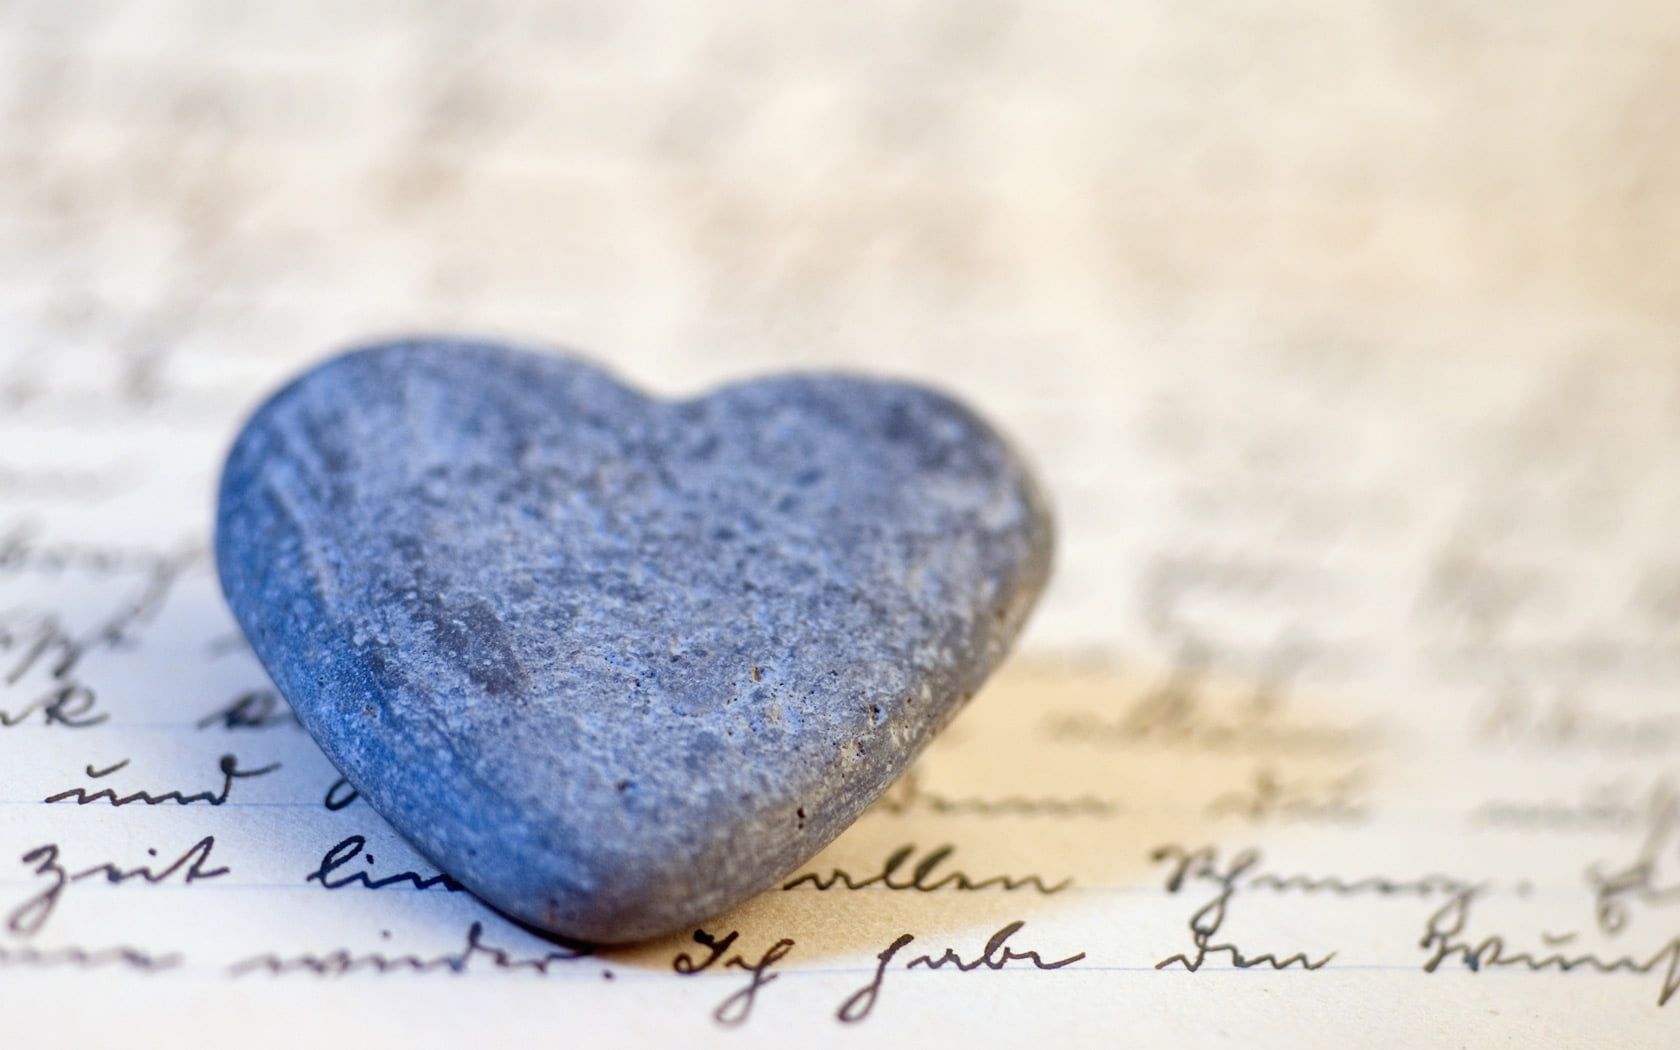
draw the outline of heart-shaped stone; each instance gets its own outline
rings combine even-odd
[[[425,340],[377,346],[332,359],[283,388],[254,415],[232,449],[221,481],[215,554],[225,594],[252,647],[307,729],[362,796],[437,866],[516,919],[596,943],[637,940],[686,928],[773,884],[846,828],[972,695],[1014,639],[1047,576],[1053,535],[1046,507],[1023,465],[985,424],[946,396],[913,386],[840,375],[791,375],[732,386],[693,400],[665,401],[636,394],[596,368],[554,355],[468,342]]]

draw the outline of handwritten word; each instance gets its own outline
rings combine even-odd
[[[366,845],[365,836],[351,835],[330,848],[322,859],[318,868],[307,876],[305,881],[318,881],[324,889],[335,890],[355,885],[370,889],[379,889],[403,883],[418,891],[438,886],[453,892],[464,888],[461,884],[446,874],[438,874],[425,879],[413,871],[406,871],[372,881],[366,872],[360,871],[334,877],[334,873],[360,856],[371,866],[374,862],[374,855],[363,852]]]
[[[1660,1007],[1666,1005],[1680,989],[1680,937],[1672,938],[1644,959],[1630,954],[1607,957],[1592,952],[1573,954],[1553,950],[1574,940],[1578,934],[1542,934],[1543,949],[1539,952],[1510,948],[1506,936],[1495,934],[1476,940],[1463,937],[1477,894],[1467,891],[1449,900],[1429,918],[1420,946],[1431,954],[1422,967],[1425,973],[1435,973],[1445,961],[1456,958],[1474,974],[1486,969],[1515,968],[1532,972],[1552,971],[1567,973],[1582,970],[1604,974],[1619,973],[1646,975],[1661,972],[1662,978],[1656,1003]]]
[[[7,711],[0,711],[0,729],[21,725],[38,714],[44,724],[84,729],[108,720],[108,714],[92,712],[97,702],[95,692],[76,677],[75,664],[93,641],[76,639],[53,614],[41,615],[15,611],[0,617],[0,688],[9,692],[33,693],[33,698]]]
[[[61,542],[51,545],[42,544],[38,536],[38,525],[26,522],[13,526],[0,540],[0,573],[33,572],[51,575],[73,570],[99,575],[133,574],[156,575],[178,570],[198,556],[197,551],[171,551],[148,548],[125,548],[76,542]]]
[[[54,614],[0,622],[0,651],[12,662],[0,665],[0,684],[15,685],[39,667],[54,679],[65,679],[90,652],[133,646],[156,617],[186,569],[202,557],[202,551],[191,551],[155,555],[137,592],[86,631],[72,632]],[[29,557],[30,552],[17,532],[0,544],[0,572],[13,567],[38,568],[51,563],[49,571],[58,571],[62,564]]]
[[[1156,970],[1177,964],[1192,972],[1199,971],[1211,955],[1222,953],[1227,954],[1231,966],[1242,970],[1265,964],[1278,971],[1296,964],[1307,970],[1316,970],[1328,964],[1334,956],[1334,951],[1314,961],[1301,951],[1281,959],[1269,952],[1253,956],[1246,955],[1235,943],[1210,944],[1211,940],[1225,923],[1229,902],[1235,893],[1238,880],[1260,862],[1258,851],[1248,850],[1238,854],[1227,869],[1217,870],[1211,860],[1199,870],[1200,877],[1213,879],[1221,887],[1216,896],[1192,915],[1188,923],[1196,950],[1194,958],[1180,953],[1156,963]],[[1183,879],[1169,879],[1169,891],[1176,893]],[[1161,859],[1161,852],[1157,851],[1152,859]]]
[[[198,720],[195,724],[199,730],[218,724],[224,729],[259,729],[282,725],[299,725],[296,716],[272,689],[257,689],[244,692],[222,707]]]
[[[204,803],[216,806],[226,804],[234,780],[262,776],[281,768],[278,762],[253,770],[243,770],[238,767],[236,756],[227,753],[219,758],[218,767],[224,780],[219,792],[205,791],[186,796],[179,789],[156,795],[142,790],[120,798],[110,787],[89,795],[85,788],[70,789],[48,796],[43,802],[54,803],[68,800],[83,806],[106,799],[113,807],[139,802],[149,805],[157,805],[171,801],[181,805]],[[86,776],[95,779],[110,775],[126,767],[130,760],[126,759],[112,766],[96,770],[92,765],[86,766]]]
[[[1680,834],[1680,797],[1666,779],[1660,779],[1653,787],[1644,816],[1645,834],[1634,860],[1618,868],[1609,868],[1602,862],[1594,862],[1586,869],[1586,880],[1594,893],[1596,922],[1606,934],[1617,934],[1626,926],[1630,901],[1649,908],[1680,902],[1680,879],[1665,871],[1663,861],[1676,855],[1673,847]]]
[[[1680,715],[1671,711],[1634,716],[1595,710],[1573,695],[1564,692],[1543,701],[1511,688],[1501,693],[1473,729],[1477,742],[1495,746],[1521,747],[1546,752],[1573,752],[1611,756],[1655,755],[1680,750]]]
[[[1207,681],[1209,657],[1202,647],[1187,645],[1165,680],[1132,701],[1116,718],[1091,711],[1073,711],[1052,715],[1042,724],[1040,732],[1051,741],[1131,748],[1171,749],[1205,753],[1224,753],[1337,756],[1367,752],[1381,742],[1382,728],[1375,721],[1349,724],[1303,722],[1289,717],[1283,697],[1275,694],[1275,684],[1261,681],[1236,704],[1215,704]]]
[[[1170,893],[1179,893],[1190,879],[1204,879],[1252,890],[1325,894],[1341,897],[1364,895],[1424,897],[1442,893],[1451,894],[1483,886],[1456,877],[1434,874],[1408,879],[1373,876],[1350,878],[1334,875],[1281,875],[1262,871],[1250,875],[1260,866],[1262,855],[1258,850],[1243,850],[1232,860],[1230,868],[1220,868],[1220,851],[1214,846],[1191,848],[1178,844],[1166,844],[1151,851],[1150,858],[1155,863],[1173,863],[1164,887]]]
[[[923,789],[918,773],[913,770],[905,775],[867,812],[897,815],[922,811],[952,816],[1047,818],[1105,818],[1118,814],[1119,806],[1114,802],[1088,795],[1067,798],[1014,796],[953,798]]]
[[[786,956],[796,944],[793,940],[784,938],[774,943],[756,962],[750,962],[738,952],[722,964],[722,968],[736,968],[749,973],[748,984],[725,999],[713,1012],[714,1019],[724,1026],[738,1026],[745,1023],[749,1017],[759,991],[780,976],[769,972],[770,968]],[[717,964],[738,939],[738,931],[732,931],[720,939],[702,929],[697,929],[692,936],[695,942],[708,950],[706,957],[698,962],[685,951],[673,959],[673,970],[680,975],[688,976],[701,973]]]
[[[101,499],[121,489],[131,480],[129,472],[112,463],[102,468],[68,468],[60,466],[38,469],[0,466],[0,494],[50,499],[54,501],[77,502]]]
[[[70,874],[60,863],[60,846],[50,843],[28,851],[21,857],[22,863],[35,865],[34,874],[49,879],[47,886],[10,912],[6,927],[14,933],[27,936],[38,932],[53,912],[66,888],[72,883],[102,875],[109,884],[119,885],[137,877],[151,884],[163,883],[179,872],[185,884],[221,877],[229,872],[228,867],[206,868],[215,841],[213,836],[205,836],[165,867],[158,871],[144,865],[124,870],[112,862],[102,863]],[[157,849],[147,849],[148,855],[156,857]]]
[[[1285,780],[1270,766],[1262,766],[1256,770],[1249,785],[1217,797],[1209,803],[1207,812],[1210,817],[1232,817],[1253,823],[1263,823],[1272,821],[1347,824],[1361,823],[1369,818],[1369,809],[1354,797],[1363,785],[1364,775],[1360,768],[1323,781]]]
[[[953,871],[935,879],[933,874],[955,850],[948,844],[930,851],[911,868],[908,878],[893,878],[918,851],[915,845],[905,845],[888,856],[877,873],[858,880],[842,869],[834,869],[827,880],[815,873],[805,873],[785,883],[782,890],[792,890],[808,884],[818,891],[827,891],[839,886],[849,890],[859,890],[874,886],[896,891],[936,892],[940,890],[977,891],[996,887],[1006,892],[1030,889],[1049,896],[1071,885],[1069,878],[1048,886],[1040,875],[1017,877],[998,875],[977,882],[963,871]]]
[[[1006,943],[1025,926],[1023,921],[1014,921],[997,930],[988,940],[982,952],[972,960],[966,962],[953,950],[948,948],[936,959],[928,955],[917,956],[904,965],[906,970],[918,968],[939,969],[949,965],[962,972],[970,972],[982,967],[998,971],[1012,962],[1024,962],[1040,970],[1053,970],[1062,968],[1085,958],[1085,953],[1081,952],[1052,962],[1045,962],[1037,950],[1017,951]],[[839,1007],[836,1016],[842,1023],[857,1023],[867,1018],[875,1007],[887,969],[899,952],[915,940],[914,935],[906,933],[899,936],[877,956],[878,963],[872,980],[848,997]]]
[[[414,955],[388,955],[376,952],[358,954],[340,948],[320,955],[306,953],[284,959],[276,953],[267,953],[235,962],[229,968],[229,974],[236,977],[257,971],[277,976],[301,972],[323,977],[339,977],[362,971],[384,974],[395,972],[427,972],[444,970],[457,974],[465,973],[475,960],[499,970],[532,972],[546,976],[554,964],[589,956],[593,951],[585,945],[571,945],[535,956],[517,956],[510,952],[484,943],[482,922],[473,922],[468,930],[464,947],[458,951],[430,957]]]
[[[1642,859],[1621,869],[1605,872],[1597,865],[1588,867],[1587,878],[1594,895],[1595,916],[1598,927],[1607,934],[1618,934],[1627,926],[1629,901],[1648,907],[1659,907],[1680,902],[1680,881],[1659,886],[1655,860]]]
[[[1592,785],[1583,788],[1578,798],[1570,800],[1546,799],[1493,799],[1478,805],[1467,815],[1470,824],[1516,831],[1563,833],[1594,833],[1632,830],[1642,828],[1650,835],[1661,821],[1675,821],[1680,794],[1668,780],[1660,778],[1642,789],[1620,782]]]
[[[85,969],[117,964],[145,971],[155,971],[173,968],[181,964],[181,956],[175,953],[156,955],[133,947],[123,946],[92,951],[77,947],[69,947],[43,950],[30,947],[0,947],[0,965],[43,967],[68,966]]]
[[[92,713],[97,701],[91,689],[71,679],[53,685],[33,700],[9,712],[0,709],[0,728],[8,728],[22,724],[38,713],[43,724],[75,729],[95,726],[108,720],[109,713]]]

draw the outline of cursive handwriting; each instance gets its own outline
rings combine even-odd
[[[1238,882],[1261,861],[1257,850],[1245,850],[1236,855],[1225,868],[1218,867],[1217,856],[1210,851],[1194,869],[1196,877],[1213,880],[1219,887],[1215,897],[1193,913],[1188,924],[1196,950],[1193,957],[1182,953],[1171,956],[1157,963],[1155,969],[1163,969],[1176,964],[1192,972],[1199,971],[1211,956],[1224,953],[1233,968],[1245,969],[1263,965],[1279,970],[1297,965],[1307,970],[1317,970],[1328,964],[1334,956],[1334,951],[1315,960],[1300,951],[1282,958],[1270,952],[1250,956],[1232,942],[1210,944],[1225,922],[1230,901],[1237,891]],[[1180,868],[1168,880],[1168,892],[1179,892],[1191,867],[1187,858],[1180,856]],[[1160,861],[1172,855],[1167,847],[1152,854],[1152,859]]]
[[[1192,848],[1177,843],[1160,846],[1151,852],[1150,859],[1156,863],[1172,863],[1164,888],[1171,893],[1180,892],[1190,880],[1201,879],[1252,890],[1322,894],[1344,897],[1364,895],[1425,897],[1437,894],[1459,893],[1483,885],[1451,876],[1434,874],[1407,879],[1373,876],[1350,878],[1333,875],[1279,874],[1258,870],[1263,856],[1257,849],[1242,850],[1227,866],[1222,867],[1220,850],[1212,845]]]
[[[1423,965],[1424,973],[1436,973],[1443,964],[1455,958],[1474,974],[1487,969],[1513,968],[1533,972],[1552,971],[1562,973],[1581,971],[1639,975],[1662,974],[1656,1005],[1665,1006],[1680,989],[1680,936],[1669,939],[1647,957],[1628,954],[1606,956],[1591,952],[1572,953],[1556,950],[1574,940],[1579,934],[1542,934],[1543,947],[1538,951],[1512,948],[1506,935],[1493,934],[1477,939],[1464,935],[1478,894],[1468,890],[1450,899],[1428,919],[1420,947],[1431,953]]]
[[[110,861],[70,873],[60,864],[60,847],[52,842],[23,853],[22,863],[34,866],[34,874],[47,880],[47,884],[37,893],[20,904],[7,917],[7,928],[16,934],[27,936],[38,932],[53,912],[66,888],[71,884],[102,875],[109,884],[116,885],[138,878],[149,884],[163,883],[179,872],[185,884],[221,877],[230,872],[227,867],[206,868],[215,841],[213,836],[205,836],[165,867],[156,871],[146,864],[125,869]],[[148,856],[156,857],[158,850],[147,849]]]
[[[521,956],[483,942],[483,923],[474,921],[467,931],[464,945],[460,950],[429,957],[414,954],[390,955],[378,952],[355,953],[347,949],[338,949],[321,954],[306,953],[284,958],[277,953],[265,953],[237,961],[229,966],[228,971],[234,977],[256,972],[277,976],[305,972],[320,977],[339,977],[358,972],[387,973],[447,971],[458,974],[466,973],[472,963],[478,962],[498,970],[531,972],[546,975],[555,964],[589,956],[593,951],[585,945],[570,945],[537,955]]]
[[[264,688],[245,691],[223,706],[199,719],[195,724],[196,728],[203,729],[216,725],[226,729],[260,729],[283,725],[300,725],[295,715],[273,690]]]
[[[1296,822],[1348,825],[1362,823],[1370,818],[1369,806],[1359,797],[1366,779],[1363,770],[1358,768],[1325,780],[1285,779],[1272,766],[1263,765],[1256,769],[1248,785],[1216,797],[1207,806],[1208,817],[1231,817],[1251,823]]]
[[[1521,748],[1544,753],[1596,754],[1611,757],[1639,757],[1671,753],[1680,748],[1680,713],[1666,711],[1637,715],[1595,709],[1573,693],[1564,690],[1540,699],[1512,685],[1500,692],[1471,729],[1475,742],[1491,746]]]
[[[904,774],[874,805],[868,812],[896,815],[925,812],[947,816],[1009,817],[1061,819],[1074,818],[1107,818],[1117,815],[1121,809],[1116,802],[1087,794],[1071,797],[1009,795],[985,798],[979,797],[955,798],[925,789],[916,770]]]
[[[1653,785],[1641,817],[1644,828],[1643,839],[1632,861],[1618,866],[1599,861],[1588,865],[1584,876],[1594,896],[1595,919],[1600,931],[1612,935],[1620,933],[1627,925],[1631,903],[1647,908],[1666,906],[1680,901],[1680,879],[1667,869],[1675,853],[1674,847],[1680,836],[1680,796],[1664,777]]]
[[[53,680],[66,680],[86,656],[95,651],[125,648],[137,643],[143,630],[155,620],[185,570],[200,560],[203,552],[193,548],[175,552],[148,554],[141,560],[143,579],[137,590],[86,630],[72,630],[56,615],[17,615],[0,621],[0,682],[10,687],[40,668]],[[30,569],[57,573],[73,563],[69,555],[59,558],[29,545],[26,533],[16,532],[0,540],[0,573]],[[100,562],[100,552],[86,552],[86,561],[74,564],[102,574],[118,573],[121,553],[111,551],[108,562]]]
[[[38,524],[26,521],[13,524],[0,538],[0,573],[35,573],[54,575],[70,571],[79,571],[102,576],[136,574],[146,577],[155,577],[179,571],[202,554],[194,547],[173,550],[139,547],[122,547],[77,541],[42,542]]]
[[[1304,722],[1291,717],[1278,683],[1261,680],[1234,703],[1215,703],[1208,681],[1210,656],[1200,646],[1186,645],[1165,679],[1130,702],[1116,717],[1085,710],[1052,714],[1041,725],[1040,732],[1051,741],[1131,748],[1166,749],[1205,753],[1343,756],[1367,752],[1381,742],[1383,728],[1374,721],[1346,724]]]
[[[955,846],[945,844],[930,851],[910,868],[907,877],[895,878],[916,853],[917,846],[906,845],[890,853],[876,873],[860,879],[841,869],[833,869],[827,880],[813,872],[799,875],[784,884],[782,890],[791,890],[808,885],[819,891],[828,891],[840,886],[849,891],[875,887],[896,891],[936,892],[941,890],[976,891],[997,888],[1007,892],[1029,889],[1047,895],[1066,889],[1071,883],[1071,878],[1047,885],[1042,877],[1036,874],[1019,877],[998,875],[977,881],[963,871],[951,871],[935,878],[935,871],[954,853]]]
[[[792,939],[784,938],[777,941],[754,963],[738,952],[722,964],[722,968],[740,969],[749,975],[747,984],[723,1000],[713,1012],[714,1021],[726,1026],[740,1026],[748,1019],[759,992],[780,975],[769,972],[770,968],[785,957],[796,944]],[[685,952],[673,958],[673,969],[678,975],[689,976],[704,972],[720,962],[739,937],[738,931],[732,931],[720,939],[700,928],[691,935],[696,943],[707,949],[706,957],[697,960]]]
[[[92,690],[74,679],[55,682],[35,698],[9,711],[0,709],[0,728],[9,728],[22,724],[38,713],[43,724],[75,729],[86,728],[108,721],[109,714],[104,712],[93,713],[97,700]]]
[[[323,857],[317,869],[306,876],[305,881],[318,881],[324,889],[335,890],[355,885],[370,889],[380,889],[405,883],[415,890],[426,890],[438,885],[451,892],[465,889],[461,884],[446,874],[438,874],[424,878],[414,871],[406,871],[373,880],[365,871],[357,871],[342,875],[334,874],[360,856],[369,866],[375,863],[372,852],[365,852],[366,838],[360,835],[351,835],[331,847]]]
[[[38,949],[31,946],[10,947],[0,946],[0,965],[35,967],[41,968],[63,966],[86,969],[112,965],[119,965],[145,971],[159,971],[179,966],[183,958],[177,953],[155,954],[133,947],[121,946],[97,950],[90,950],[78,947],[65,947],[53,949]]]
[[[946,948],[938,958],[923,954],[910,960],[903,966],[906,970],[918,968],[939,969],[948,966],[962,972],[969,972],[983,967],[998,971],[1012,962],[1024,962],[1040,970],[1057,970],[1086,958],[1083,951],[1048,963],[1036,950],[1018,950],[1008,945],[1008,941],[1024,927],[1024,922],[1018,920],[1006,924],[991,935],[979,955],[965,962],[952,948]],[[871,980],[848,997],[839,1008],[835,1016],[843,1023],[857,1023],[867,1018],[876,1005],[887,970],[899,952],[915,941],[914,935],[907,933],[899,936],[876,956],[877,965]]]
[[[1619,781],[1584,786],[1576,799],[1492,799],[1478,805],[1467,815],[1471,825],[1515,831],[1563,833],[1595,833],[1642,830],[1650,837],[1663,822],[1674,823],[1680,813],[1680,794],[1665,777],[1643,786]]]
[[[200,802],[219,807],[226,803],[235,780],[263,776],[281,768],[278,762],[252,770],[239,769],[235,755],[225,754],[218,760],[218,768],[223,778],[221,789],[217,791],[204,791],[189,795],[183,793],[178,789],[159,794],[142,791],[119,797],[113,789],[107,788],[91,794],[84,788],[73,788],[50,795],[43,800],[47,803],[71,801],[78,805],[85,805],[104,800],[117,807],[139,802],[151,806],[173,801],[181,806]],[[126,767],[130,760],[126,759],[109,767],[97,769],[91,765],[86,767],[86,775],[93,779],[105,777]]]
[[[1658,907],[1680,903],[1680,880],[1659,884],[1656,861],[1645,857],[1619,869],[1606,870],[1598,864],[1590,865],[1585,876],[1593,893],[1595,920],[1600,930],[1608,934],[1619,934],[1628,924],[1630,903],[1636,903],[1645,908]]]

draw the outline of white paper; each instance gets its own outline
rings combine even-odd
[[[631,1045],[1206,1045],[1669,1045],[1680,996],[1680,259],[1671,61],[1680,21],[1666,4],[1471,10],[1278,2],[1236,14],[1164,4],[847,4],[821,11],[735,0],[675,11],[656,4],[0,4],[0,958],[4,1045]],[[283,378],[349,342],[407,331],[468,331],[571,346],[666,394],[787,367],[860,368],[948,386],[1005,429],[1040,467],[1059,514],[1058,574],[1015,659],[873,810],[779,889],[665,942],[584,955],[526,933],[446,883],[338,780],[239,641],[207,558],[215,471],[240,420]]]

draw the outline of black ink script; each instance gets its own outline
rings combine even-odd
[[[592,949],[582,945],[567,945],[560,949],[536,955],[518,955],[484,942],[482,922],[473,922],[467,931],[465,945],[458,951],[428,957],[414,954],[391,955],[379,952],[353,952],[347,949],[337,949],[321,954],[306,953],[284,958],[276,953],[267,953],[238,961],[229,967],[229,974],[236,977],[251,973],[264,973],[275,976],[303,973],[321,977],[339,977],[360,972],[378,974],[446,971],[457,974],[466,973],[472,964],[479,963],[497,970],[527,972],[546,975],[556,963],[570,961],[590,955]]]
[[[1436,973],[1443,963],[1455,959],[1474,974],[1487,969],[1516,969],[1531,972],[1553,971],[1564,974],[1577,971],[1639,975],[1662,974],[1656,1005],[1665,1006],[1680,989],[1680,936],[1672,938],[1646,957],[1627,954],[1608,956],[1590,952],[1560,950],[1578,937],[1578,933],[1541,934],[1542,948],[1538,951],[1513,947],[1505,934],[1491,934],[1478,939],[1464,935],[1479,892],[1471,890],[1452,897],[1429,918],[1420,946],[1431,954],[1422,967],[1425,973]]]
[[[1316,970],[1328,964],[1334,956],[1334,951],[1314,961],[1301,951],[1281,959],[1271,952],[1250,956],[1233,943],[1210,944],[1225,922],[1230,901],[1237,891],[1239,882],[1260,864],[1260,853],[1254,849],[1239,852],[1224,868],[1219,867],[1217,854],[1209,848],[1198,855],[1188,855],[1174,847],[1163,847],[1152,854],[1151,859],[1157,862],[1177,857],[1178,867],[1167,881],[1168,892],[1179,893],[1188,877],[1210,880],[1218,886],[1215,897],[1192,914],[1188,924],[1195,949],[1195,955],[1176,954],[1156,963],[1156,970],[1177,964],[1192,972],[1199,971],[1211,956],[1224,953],[1232,967],[1243,969],[1264,965],[1279,970],[1298,965],[1307,970]]]
[[[929,955],[916,956],[904,965],[906,970],[922,967],[936,970],[950,965],[960,972],[970,972],[982,968],[1000,970],[1012,962],[1026,963],[1040,970],[1053,970],[1062,968],[1085,958],[1085,953],[1081,952],[1052,962],[1045,962],[1037,950],[1019,950],[1007,944],[1024,926],[1024,922],[1018,920],[1005,925],[990,937],[980,954],[966,962],[953,949],[947,948],[937,959]],[[899,936],[877,956],[877,966],[872,979],[843,1002],[836,1013],[837,1019],[844,1023],[858,1023],[867,1018],[876,1005],[886,972],[899,953],[915,940],[914,935],[906,933]]]
[[[749,976],[747,985],[727,997],[713,1012],[714,1019],[721,1025],[734,1026],[744,1024],[749,1017],[759,991],[779,976],[770,972],[770,968],[786,956],[796,944],[793,940],[784,938],[777,941],[754,963],[738,952],[722,964],[723,969],[733,968],[745,971]],[[685,952],[675,956],[672,969],[680,975],[689,976],[701,973],[716,965],[738,940],[739,931],[732,931],[720,939],[701,928],[693,933],[693,940],[708,951],[699,961]]]
[[[996,888],[1006,892],[1030,890],[1047,895],[1066,889],[1072,882],[1066,878],[1047,885],[1042,876],[1034,874],[1018,877],[999,875],[977,880],[960,870],[935,875],[956,848],[948,843],[930,851],[905,870],[919,848],[909,844],[895,850],[873,874],[858,879],[843,869],[834,869],[827,879],[815,873],[804,873],[785,883],[782,890],[792,890],[808,885],[819,891],[827,891],[835,889],[858,890],[874,887],[895,891],[937,892],[941,890],[976,891]]]
[[[445,873],[424,877],[413,871],[406,871],[373,880],[366,871],[356,870],[341,875],[339,871],[359,859],[370,865],[374,864],[374,854],[365,851],[366,839],[360,835],[351,835],[331,847],[323,857],[317,869],[306,876],[305,881],[318,881],[326,890],[336,890],[358,885],[368,889],[379,889],[404,884],[416,890],[426,890],[438,885],[452,892],[465,888]]]
[[[227,867],[206,868],[215,842],[214,836],[206,836],[190,847],[166,866],[158,870],[146,864],[124,869],[113,862],[102,863],[71,873],[60,863],[60,846],[51,843],[34,848],[21,856],[22,863],[34,866],[34,874],[47,880],[46,885],[8,914],[7,928],[17,935],[28,936],[37,933],[52,914],[65,890],[72,884],[101,876],[110,884],[117,885],[136,879],[152,884],[163,883],[179,873],[185,884],[221,877],[230,871]],[[148,856],[156,857],[158,850],[147,849]]]
[[[249,770],[239,769],[237,757],[227,753],[218,760],[218,767],[223,779],[220,791],[204,791],[188,795],[178,789],[156,794],[141,790],[120,798],[113,789],[107,788],[91,794],[84,788],[73,788],[53,794],[43,800],[47,803],[72,801],[79,806],[107,800],[112,806],[122,806],[138,802],[151,805],[173,802],[182,805],[201,803],[218,806],[226,803],[235,780],[262,776],[281,768],[278,762],[260,768]],[[86,766],[86,774],[91,780],[108,776],[125,768],[131,761],[126,759],[109,767],[97,769],[91,765]]]

